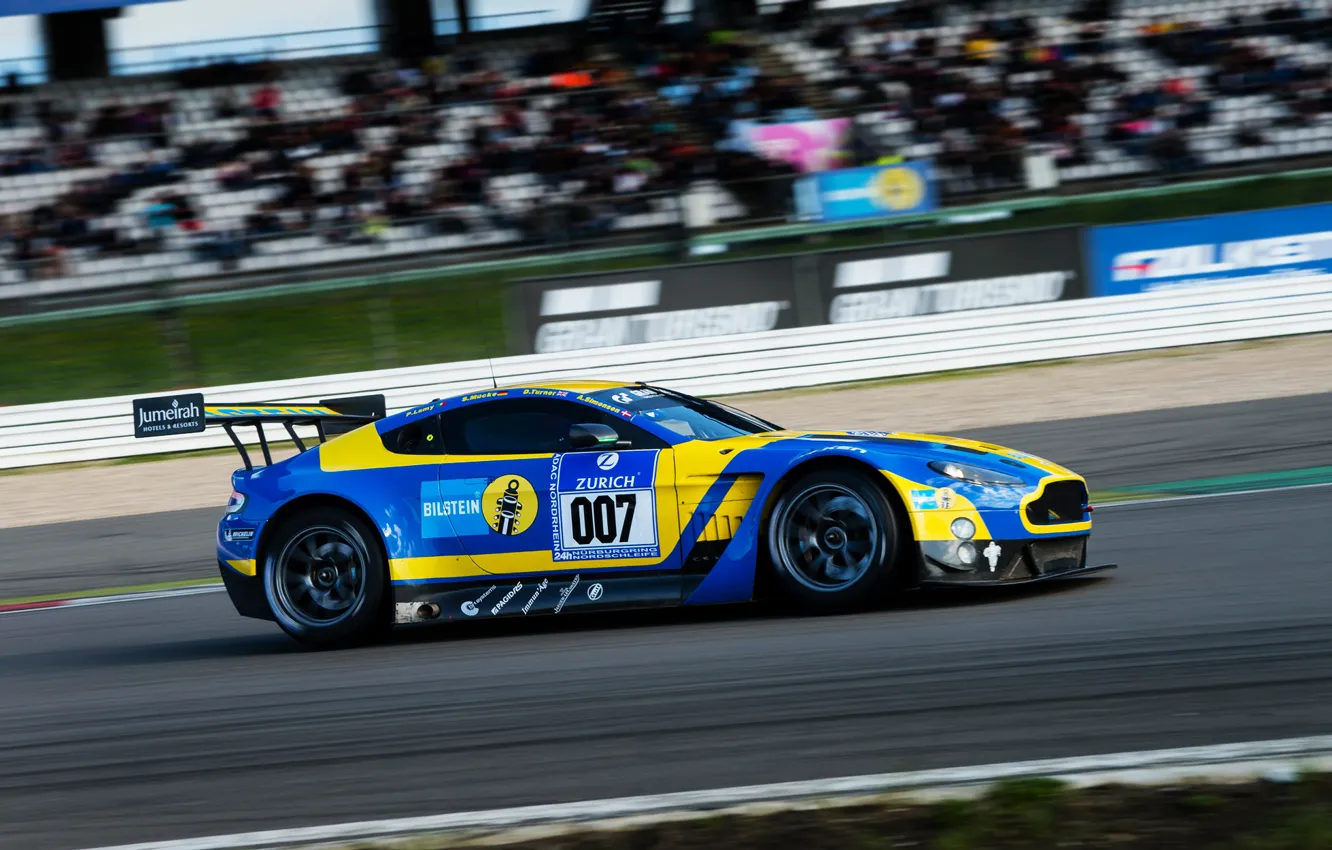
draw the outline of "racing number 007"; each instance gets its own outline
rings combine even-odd
[[[576,543],[581,546],[589,545],[595,539],[602,544],[615,544],[618,532],[619,543],[629,542],[637,498],[635,493],[621,493],[614,495],[599,495],[594,500],[582,495],[570,501],[572,534]],[[623,509],[623,522],[617,522],[618,515]]]

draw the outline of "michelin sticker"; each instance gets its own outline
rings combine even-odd
[[[656,559],[661,557],[657,530],[654,482],[658,450],[630,450],[614,452],[557,454],[551,466],[551,504],[553,560],[557,562],[587,560]]]

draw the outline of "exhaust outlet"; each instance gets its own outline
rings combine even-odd
[[[425,603],[419,606],[416,612],[417,616],[423,619],[434,619],[440,616],[441,610],[439,605],[432,603]]]

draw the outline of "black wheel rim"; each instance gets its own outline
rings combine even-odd
[[[317,628],[335,624],[350,616],[357,608],[365,593],[366,565],[362,550],[357,541],[344,531],[328,527],[316,527],[302,531],[287,544],[277,561],[270,579],[277,604],[288,618],[304,626]]]
[[[880,529],[874,513],[867,501],[852,489],[837,484],[825,483],[805,489],[786,502],[775,519],[775,554],[784,569],[800,584],[818,592],[834,592],[855,584],[874,566],[880,555]]]

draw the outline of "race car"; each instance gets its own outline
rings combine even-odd
[[[477,620],[649,607],[738,603],[774,596],[809,611],[842,611],[872,606],[893,594],[914,587],[1007,585],[1083,575],[1115,566],[1086,563],[1092,511],[1084,478],[1046,459],[973,440],[889,431],[793,431],[717,402],[650,385],[581,381],[495,388],[441,400],[386,416],[383,396],[327,400],[311,406],[203,404],[202,395],[136,400],[136,435],[155,436],[222,425],[244,458],[217,533],[219,569],[238,613],[275,622],[298,641],[322,645],[360,643],[382,635],[395,624]],[[273,463],[264,423],[281,423],[298,451]],[[266,464],[255,466],[235,429],[254,425]],[[297,427],[314,426],[318,441],[307,447]]]

